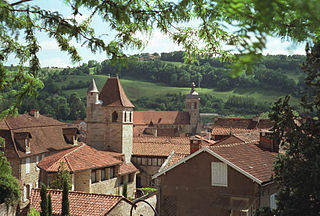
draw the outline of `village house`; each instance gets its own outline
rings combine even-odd
[[[71,176],[72,191],[80,191],[89,193],[110,194],[118,195],[122,194],[123,186],[126,181],[127,185],[127,193],[128,197],[134,197],[136,186],[136,172],[138,171],[132,163],[124,163],[124,155],[119,153],[97,150],[83,143],[82,144],[70,149],[65,150],[53,155],[46,157],[39,162],[37,166],[41,169],[40,176],[40,181],[48,185],[54,180],[56,179],[58,170],[61,165],[63,169],[70,172]]]
[[[174,215],[181,215],[224,216],[245,215],[250,216],[254,214],[254,210],[263,207],[275,208],[275,195],[277,191],[276,185],[271,181],[273,162],[277,153],[272,151],[272,141],[265,138],[265,134],[261,134],[261,141],[249,138],[256,135],[247,134],[247,138],[242,137],[232,136],[207,147],[201,147],[197,141],[190,144],[190,154],[174,154],[166,160],[166,162],[159,172],[153,176],[158,182],[160,194],[160,213],[167,216]]]
[[[56,152],[72,148],[77,144],[77,129],[68,127],[65,123],[56,120],[39,114],[39,111],[35,109],[26,114],[21,114],[15,117],[10,117],[0,121],[0,136],[5,139],[5,144],[3,150],[12,168],[13,174],[18,180],[21,188],[21,209],[28,204],[31,193],[31,188],[39,188],[39,180],[40,170],[37,166],[41,159]]]

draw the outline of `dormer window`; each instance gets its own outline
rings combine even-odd
[[[18,133],[14,133],[15,142],[16,142],[23,151],[27,154],[31,152],[30,144],[30,140],[32,137],[30,133],[28,132],[16,132]]]
[[[117,122],[118,118],[118,114],[115,110],[112,114],[112,122]]]

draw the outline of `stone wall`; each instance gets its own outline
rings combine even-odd
[[[16,214],[16,206],[8,206],[4,203],[3,203],[1,204],[0,205],[0,215],[3,216],[15,216]]]
[[[91,174],[91,170],[86,170],[82,171],[74,173],[74,184],[75,191],[79,191],[88,192],[89,194],[90,190],[90,186]]]
[[[123,125],[122,130],[122,153],[126,154],[125,155],[125,162],[127,163],[131,161],[132,150],[133,136],[133,125],[131,124],[125,124],[127,125]]]

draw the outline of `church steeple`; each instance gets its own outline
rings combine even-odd
[[[190,118],[190,122],[191,130],[193,134],[199,133],[200,125],[200,115],[199,111],[200,99],[199,95],[195,90],[195,86],[196,86],[194,82],[192,82],[190,93],[186,95],[186,111],[189,112]]]

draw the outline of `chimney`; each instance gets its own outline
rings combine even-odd
[[[191,154],[197,151],[201,148],[201,139],[196,138],[195,136],[191,136],[190,139],[190,154]]]
[[[39,118],[40,114],[39,115],[39,110],[37,109],[31,109],[29,113],[30,115],[36,118]]]
[[[276,145],[271,137],[272,133],[272,132],[267,131],[269,132],[260,132],[260,146],[263,148],[273,152],[278,152],[279,150],[279,146],[276,146]]]

